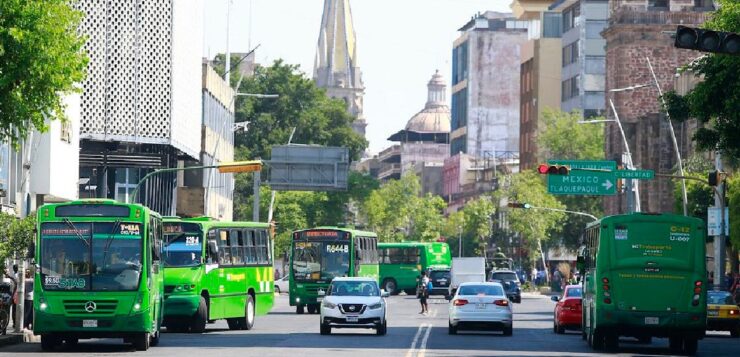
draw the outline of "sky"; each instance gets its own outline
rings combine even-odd
[[[450,99],[449,90],[452,43],[459,35],[458,30],[478,12],[492,11],[509,12],[511,0],[350,0],[357,41],[359,63],[365,85],[364,114],[368,122],[367,131],[370,152],[376,153],[392,144],[385,139],[404,128],[408,119],[423,108],[427,97],[426,85],[437,68],[448,83],[447,103]],[[270,64],[281,57],[286,63],[297,64],[311,78],[321,20],[324,0],[231,0],[231,17],[229,35],[230,52],[247,52],[250,47],[260,45],[256,53],[257,63]],[[204,58],[226,51],[226,38],[227,0],[207,0],[205,14]]]

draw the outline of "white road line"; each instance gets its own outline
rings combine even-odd
[[[419,338],[421,334],[424,329],[428,324],[424,323],[419,326],[419,327],[414,337],[410,348],[407,352],[405,356],[406,357],[414,357],[416,353],[416,348]]]
[[[428,324],[426,332],[422,340],[418,353],[416,357],[424,357],[425,355],[427,342],[429,337],[432,330],[432,324]]]

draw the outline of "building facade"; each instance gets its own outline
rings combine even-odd
[[[348,111],[355,119],[352,125],[353,129],[364,137],[367,123],[363,113],[363,107],[364,85],[362,81],[362,73],[358,65],[357,43],[349,0],[324,0],[323,12],[314,67],[313,79],[319,87],[325,88],[330,97],[343,99],[347,105]]]
[[[81,197],[105,197],[119,200],[140,202],[165,215],[174,215],[177,190],[176,174],[156,175],[142,185],[137,197],[131,196],[140,180],[147,173],[159,168],[176,167],[180,161],[198,159],[201,146],[201,66],[202,40],[203,27],[203,1],[169,0],[148,1],[145,6],[136,0],[105,1],[79,1],[77,6],[84,14],[80,30],[88,39],[85,49],[90,59],[87,76],[83,84],[80,133],[80,181],[89,182],[79,187]]]
[[[660,86],[664,92],[674,89],[677,68],[683,66],[699,56],[698,52],[674,48],[674,39],[662,32],[674,32],[677,25],[698,26],[708,19],[710,11],[714,9],[711,1],[691,0],[624,0],[610,2],[609,26],[603,32],[606,42],[606,91],[648,83],[646,87],[613,93],[608,97],[613,100],[627,139],[635,166],[641,169],[651,169],[658,173],[671,173],[677,165],[677,159],[671,138],[669,125],[660,107],[659,95],[647,62],[649,58]],[[673,182],[665,178],[657,177],[653,180],[641,181],[639,185],[642,211],[657,212],[672,212],[674,207]],[[606,143],[605,150],[608,158],[619,157],[625,151],[618,126],[609,122],[605,129]],[[680,123],[672,122],[682,157],[687,158],[693,151],[691,140],[693,125],[688,122]],[[606,198],[605,208],[607,215],[626,211],[625,197],[620,196]],[[614,115],[609,110],[607,118],[614,119]]]
[[[527,22],[517,20],[509,13],[489,12],[476,16],[459,29],[460,35],[453,43],[450,154],[466,153],[475,156],[483,157],[487,153],[502,152],[519,152],[520,71],[521,46],[527,41]]]
[[[601,34],[606,27],[609,16],[609,0],[558,0],[549,7],[550,11],[561,13],[562,29],[561,68],[561,109],[567,113],[578,109],[586,119],[605,115],[605,103],[604,96],[606,67],[605,69],[606,43]]]

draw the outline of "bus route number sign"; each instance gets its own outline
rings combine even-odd
[[[327,244],[326,247],[326,251],[329,253],[347,253],[349,252],[349,248],[347,244]]]

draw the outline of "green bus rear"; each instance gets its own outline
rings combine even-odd
[[[705,227],[702,219],[666,214],[661,215],[637,213],[604,218],[587,226],[585,233],[585,247],[579,261],[584,263],[583,332],[590,345],[596,349],[616,349],[619,336],[632,336],[647,342],[653,337],[668,337],[672,349],[691,353],[696,350],[697,340],[704,336],[706,317]]]
[[[38,223],[35,247],[35,258],[39,268],[34,277],[34,334],[41,335],[42,349],[49,351],[61,343],[74,344],[80,339],[104,337],[122,338],[142,351],[159,342],[159,329],[162,321],[163,271],[161,264],[162,230],[161,218],[154,212],[139,204],[124,204],[111,200],[81,200],[68,203],[43,205],[38,211]]]
[[[208,321],[225,319],[232,330],[248,330],[253,327],[255,316],[268,314],[274,303],[274,277],[272,261],[272,242],[269,224],[248,222],[221,222],[206,218],[181,219],[177,218],[166,218],[164,224],[165,245],[164,252],[165,275],[164,288],[164,324],[168,330],[180,332],[203,332]]]
[[[446,242],[400,242],[398,243],[378,243],[380,276],[381,286],[391,294],[397,294],[404,290],[408,295],[415,295],[419,277],[422,271],[433,269],[443,270],[450,269],[451,263],[450,249]]]
[[[289,288],[289,300],[290,306],[296,306],[296,313],[302,314],[306,308],[309,313],[319,313],[320,296],[319,291],[325,291],[334,277],[370,277],[378,280],[379,276],[377,238],[376,233],[335,227],[318,227],[312,229],[302,230],[293,232],[291,246]]]

